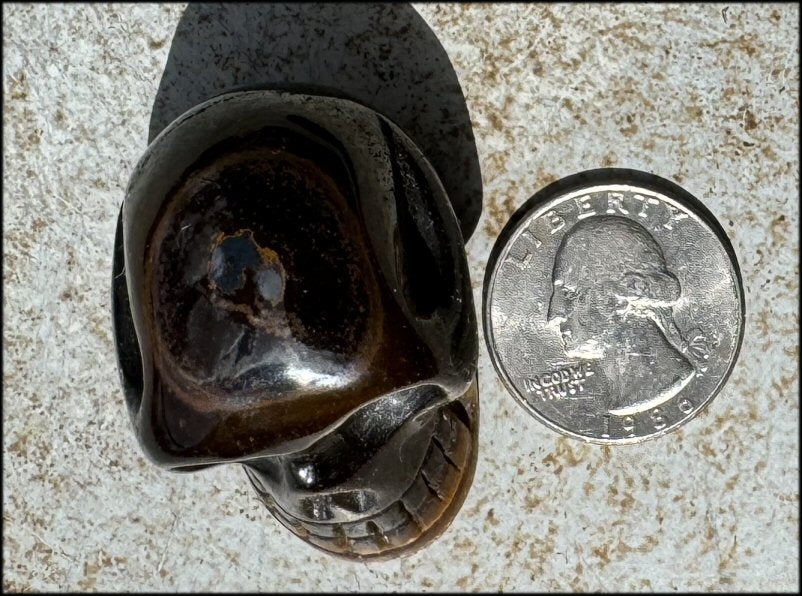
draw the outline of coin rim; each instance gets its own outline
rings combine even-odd
[[[538,191],[513,213],[498,236],[491,251],[485,271],[482,298],[482,319],[485,344],[498,377],[515,400],[531,415],[550,429],[583,442],[606,445],[637,444],[663,436],[692,420],[708,407],[727,382],[738,360],[743,341],[746,317],[745,296],[739,262],[735,251],[726,233],[718,220],[702,202],[677,184],[654,174],[632,169],[620,168],[600,168],[576,173],[555,181]],[[716,385],[703,402],[686,416],[663,428],[641,436],[608,439],[586,436],[562,427],[539,412],[525,400],[509,377],[494,348],[489,298],[495,285],[501,255],[511,239],[531,214],[539,208],[568,194],[598,186],[608,186],[613,185],[636,186],[674,201],[688,210],[714,233],[729,258],[731,267],[735,275],[735,288],[740,309],[737,338],[728,366]]]

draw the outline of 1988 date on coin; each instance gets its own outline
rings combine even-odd
[[[559,181],[538,193],[513,216],[496,243],[487,271],[484,292],[485,336],[494,365],[508,389],[528,411],[551,428],[582,440],[605,443],[630,443],[664,434],[696,415],[720,390],[735,363],[743,335],[744,303],[740,274],[734,252],[718,221],[697,199],[667,180],[632,170],[605,169],[588,172]]]

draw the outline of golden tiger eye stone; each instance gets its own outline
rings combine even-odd
[[[142,448],[155,463],[171,469],[190,470],[225,462],[243,462],[254,485],[281,522],[316,546],[347,556],[385,555],[420,544],[454,515],[470,483],[475,460],[477,339],[470,283],[459,226],[435,172],[409,139],[391,123],[371,110],[346,100],[266,91],[251,91],[224,95],[189,111],[154,141],[132,177],[122,211],[115,258],[114,307],[119,359],[128,404]]]

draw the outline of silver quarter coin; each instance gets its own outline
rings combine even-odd
[[[532,415],[552,429],[581,440],[600,443],[632,443],[666,434],[697,415],[721,389],[736,361],[744,330],[744,298],[740,273],[735,254],[720,224],[696,198],[667,180],[633,170],[605,169],[582,173],[554,183],[533,197],[511,218],[494,247],[485,277],[483,313],[485,337],[492,360],[507,389]]]

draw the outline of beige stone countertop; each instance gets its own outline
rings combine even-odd
[[[649,171],[674,181],[703,201],[726,229],[741,264],[746,298],[746,330],[740,358],[726,386],[706,411],[676,432],[635,446],[591,446],[559,435],[527,415],[505,390],[492,366],[480,331],[480,455],[474,483],[458,518],[436,542],[409,557],[378,563],[348,563],[323,554],[288,533],[261,505],[238,466],[221,466],[191,475],[169,474],[145,460],[130,426],[117,373],[110,313],[111,256],[117,214],[129,176],[147,144],[150,111],[183,5],[53,4],[3,4],[3,590],[488,591],[689,591],[795,591],[799,585],[799,305],[799,7],[794,4],[623,5],[423,4],[414,6],[441,40],[459,78],[474,129],[484,188],[483,214],[467,248],[478,314],[485,263],[497,234],[511,213],[546,183],[582,170],[613,165]]]

